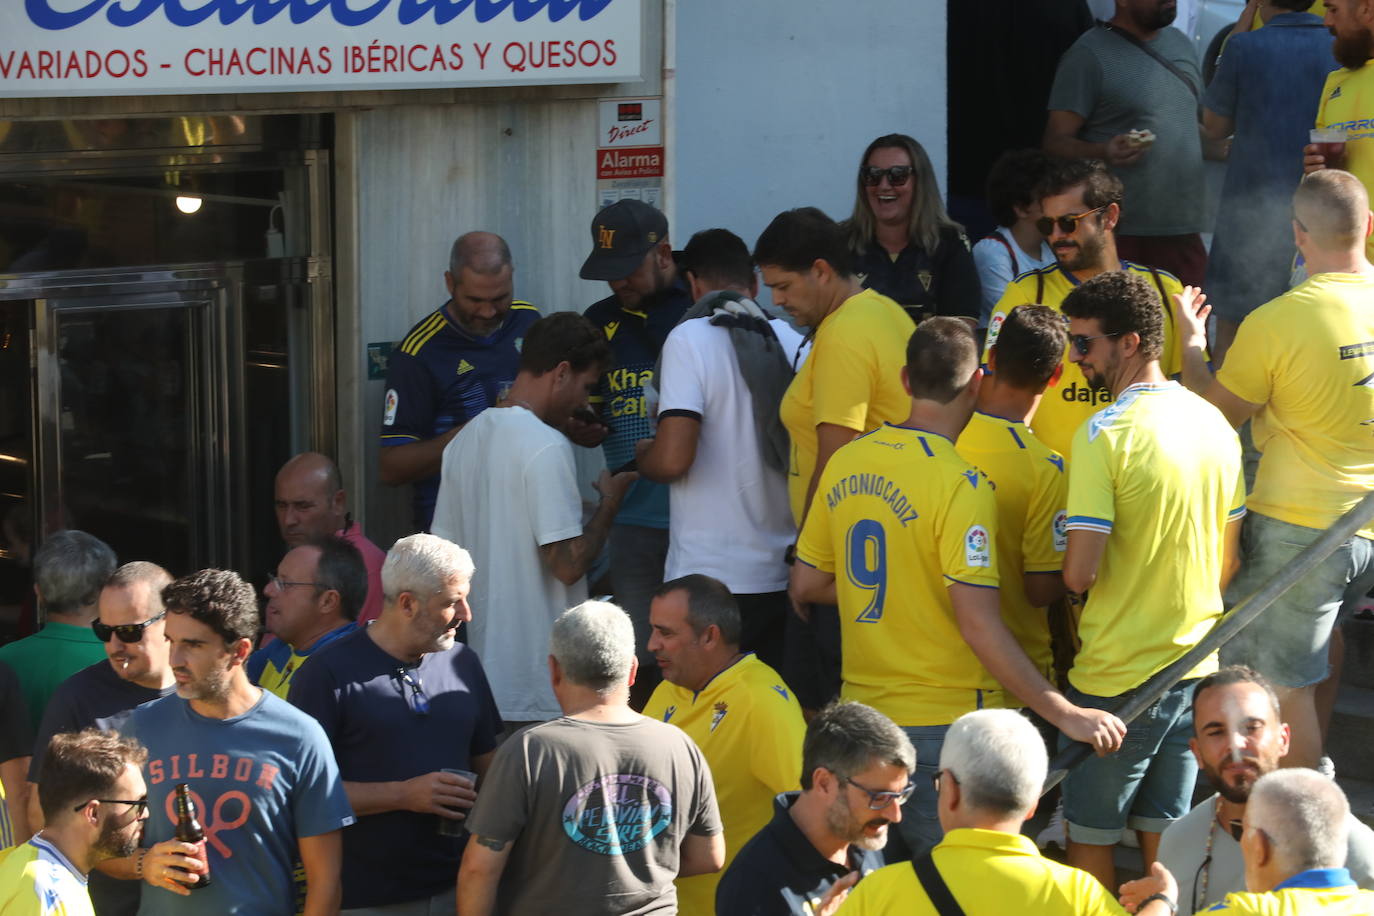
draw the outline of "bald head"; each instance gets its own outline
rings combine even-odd
[[[1293,201],[1295,220],[1312,245],[1321,251],[1334,253],[1363,249],[1369,226],[1369,199],[1363,184],[1349,172],[1333,169],[1322,169],[1306,175],[1295,193]]]
[[[456,239],[451,248],[449,270],[453,278],[460,278],[464,269],[483,275],[497,274],[508,268],[513,269],[511,252],[506,242],[497,234],[481,231],[473,231],[465,234]]]
[[[346,516],[346,495],[342,488],[341,475],[334,461],[321,453],[307,452],[293,456],[278,472],[275,483],[275,509],[282,539],[291,547],[299,546],[312,538],[334,535],[344,527]]]
[[[1346,859],[1350,809],[1343,791],[1330,779],[1310,769],[1290,768],[1273,771],[1257,780],[1251,791],[1245,817],[1247,827],[1261,831],[1268,837],[1280,872],[1286,876],[1310,869],[1343,867]]]

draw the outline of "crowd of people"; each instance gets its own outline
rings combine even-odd
[[[1200,647],[1217,622],[1374,489],[1374,267],[1370,262],[1374,129],[1361,106],[1374,84],[1374,8],[1365,0],[1325,0],[1325,23],[1301,0],[1252,0],[1207,87],[1168,0],[1116,0],[1114,13],[1065,52],[1048,99],[1043,150],[1010,150],[988,175],[988,205],[1000,226],[974,246],[945,210],[926,151],[903,133],[877,137],[859,157],[853,213],[842,223],[809,206],[778,213],[751,246],[726,228],[698,232],[676,251],[664,213],[629,199],[597,212],[581,277],[608,283],[610,295],[582,310],[549,313],[516,299],[513,255],[499,235],[469,231],[452,244],[444,303],[408,332],[390,358],[379,449],[382,481],[412,486],[415,531],[383,550],[366,537],[329,456],[300,453],[279,469],[274,496],[283,552],[266,583],[225,570],[169,571],[143,557],[121,564],[95,532],[54,531],[32,556],[44,629],[0,650],[0,913],[410,916],[562,913],[807,914],[986,913],[1374,913],[1374,831],[1352,816],[1323,748],[1339,664],[1341,615],[1374,586],[1374,523],[1364,526],[1217,653]],[[1203,238],[1203,156],[1232,161],[1210,255]],[[1025,826],[1041,804],[1053,805],[1065,862],[1045,857]],[[1172,667],[1187,669],[1130,722],[1117,717],[1123,700]],[[1093,751],[1043,800],[1050,756],[1079,742]],[[1113,853],[1128,832],[1140,847],[1145,876],[1121,883]],[[760,281],[787,320],[758,303]]]

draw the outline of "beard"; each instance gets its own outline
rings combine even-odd
[[[867,826],[889,825],[891,822],[887,818],[877,817],[862,821],[856,821],[851,815],[850,809],[844,798],[840,795],[826,813],[826,824],[834,835],[841,837],[848,843],[865,850],[874,851],[882,849],[887,843],[887,831],[882,831],[876,836],[867,835],[864,831]]]
[[[1374,38],[1365,29],[1357,29],[1353,34],[1344,34],[1333,30],[1334,38],[1332,49],[1333,56],[1343,67],[1353,70],[1361,69],[1374,55]]]
[[[1105,232],[1099,232],[1086,236],[1079,242],[1062,242],[1052,246],[1056,257],[1063,268],[1069,272],[1101,268],[1102,254],[1106,246]]]
[[[1212,765],[1205,765],[1202,769],[1208,780],[1221,796],[1226,800],[1234,804],[1246,804],[1254,783],[1264,772],[1257,762],[1255,772],[1249,775],[1238,784],[1228,782],[1220,771],[1219,767]]]
[[[92,846],[92,860],[97,861],[131,856],[139,848],[141,826],[131,829],[129,825],[116,828],[114,820],[108,819],[103,822],[99,835]]]

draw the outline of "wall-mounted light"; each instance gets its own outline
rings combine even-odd
[[[176,196],[175,203],[177,209],[186,214],[194,214],[202,207],[203,200],[200,196]]]

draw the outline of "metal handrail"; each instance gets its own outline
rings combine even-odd
[[[1230,640],[1346,541],[1374,520],[1374,491],[1371,491],[1289,562],[1263,583],[1261,587],[1220,618],[1208,634],[1178,660],[1158,672],[1133,691],[1127,693],[1113,713],[1128,724],[1155,703],[1197,665]],[[1091,745],[1075,742],[1055,756],[1042,791],[1042,795],[1062,781],[1069,771],[1093,753]]]

